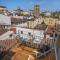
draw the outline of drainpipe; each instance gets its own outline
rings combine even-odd
[[[55,35],[55,31],[53,34],[53,42],[54,46],[55,56],[56,60],[58,60],[57,49],[56,42],[57,38],[56,40],[57,37]]]
[[[56,45],[54,46],[55,56],[56,60],[58,60],[57,49]]]

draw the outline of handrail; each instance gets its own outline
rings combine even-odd
[[[40,55],[35,58],[38,58],[45,55],[51,51],[51,49],[47,50],[49,51],[46,51],[43,53],[40,52]]]

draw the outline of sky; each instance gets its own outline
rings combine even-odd
[[[47,11],[45,10],[49,11],[47,10],[52,11],[59,11],[60,9],[60,0],[0,0],[0,5],[6,6],[9,10],[14,10],[18,8],[20,8],[26,10],[33,9],[34,5],[39,4],[40,6],[40,10],[43,11]]]

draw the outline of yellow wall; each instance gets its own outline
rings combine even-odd
[[[57,19],[51,18],[42,18],[40,19],[36,19],[33,21],[29,21],[28,20],[27,25],[29,28],[33,28],[38,24],[40,24],[44,21],[46,25],[49,25],[54,26],[57,21]]]
[[[47,25],[49,25],[54,26],[57,21],[57,19],[51,18],[45,18],[44,21],[46,24]]]
[[[30,28],[34,28],[38,23],[39,25],[40,20],[39,22],[39,19],[35,19],[34,21],[29,21],[29,26]]]
[[[25,14],[29,14],[29,11],[23,11],[22,14],[27,15]]]

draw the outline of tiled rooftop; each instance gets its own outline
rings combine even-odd
[[[4,26],[0,25],[0,35],[1,35],[9,30],[5,29],[4,30]]]
[[[50,26],[48,26],[47,34],[48,32],[48,34],[53,33],[54,28]]]
[[[35,26],[35,29],[44,30],[47,28],[47,25],[43,24],[44,25],[40,24],[37,24],[39,25]]]
[[[34,18],[30,19],[25,19],[27,18],[22,19],[18,18],[11,18],[11,23],[23,22],[32,21],[34,21]]]

